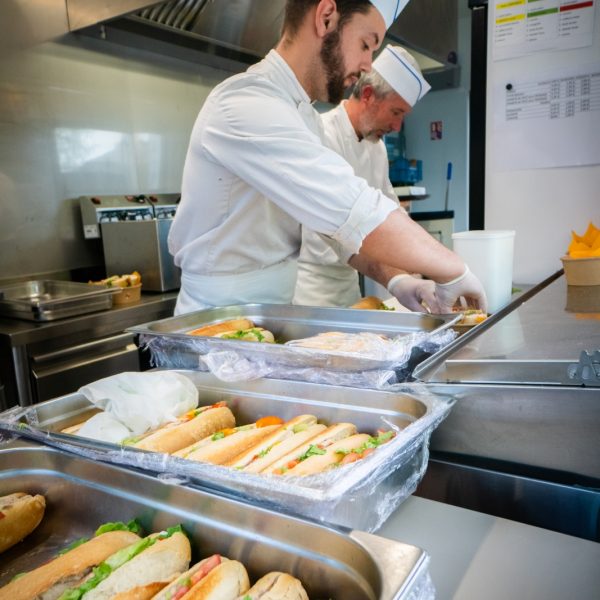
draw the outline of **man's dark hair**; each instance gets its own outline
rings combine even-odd
[[[291,37],[295,35],[299,29],[305,17],[308,10],[319,3],[320,0],[287,0],[282,31]],[[339,27],[341,28],[356,13],[366,14],[373,6],[369,0],[336,0],[337,10],[340,15]]]

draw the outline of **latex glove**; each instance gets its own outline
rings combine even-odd
[[[410,310],[418,312],[426,312],[437,307],[437,303],[435,295],[435,282],[417,278],[407,274],[400,274],[391,278],[387,285],[387,290],[404,306]],[[424,302],[427,307],[423,306]]]
[[[435,286],[435,294],[437,302],[437,308],[440,313],[451,313],[454,305],[460,297],[464,297],[468,306],[479,309],[487,313],[487,300],[485,292],[481,283],[477,277],[465,265],[465,272],[457,278],[449,282],[443,284],[437,283]]]

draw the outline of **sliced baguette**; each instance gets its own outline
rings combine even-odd
[[[221,333],[242,330],[254,328],[254,324],[251,320],[244,318],[238,318],[217,323],[201,327],[187,332],[190,335],[211,337]]]
[[[222,407],[208,408],[196,416],[188,420],[181,418],[160,428],[133,445],[136,448],[158,452],[173,453],[185,447],[189,446],[210,435],[222,429],[235,426],[235,418],[229,407],[223,406]]]
[[[224,464],[232,459],[236,456],[258,443],[270,434],[281,427],[281,425],[270,425],[265,427],[242,428],[236,432],[216,440],[213,440],[211,435],[207,440],[202,440],[197,444],[177,452],[176,451],[175,455],[191,460],[214,463],[212,464]]]
[[[57,598],[68,587],[77,587],[93,568],[116,552],[140,540],[139,536],[129,531],[111,531],[98,536],[43,565],[10,582],[0,590],[0,600],[30,600],[41,597],[48,598]]]
[[[28,535],[38,526],[42,519],[44,514],[46,505],[44,496],[40,495],[33,496],[22,492],[18,492],[9,495],[0,497],[0,552],[4,551],[21,541]]]
[[[299,580],[286,573],[278,572],[274,571],[267,574],[257,581],[244,596],[239,596],[236,600],[309,600],[307,594]]]
[[[298,476],[304,476],[323,472],[337,465],[344,457],[344,453],[337,453],[341,451],[349,452],[360,447],[372,437],[367,434],[356,434],[340,440],[328,446],[326,450],[325,454],[311,456],[285,472],[285,475]]]
[[[108,600],[120,594],[138,593],[138,589],[157,582],[168,582],[180,573],[188,569],[191,558],[191,548],[188,538],[182,533],[177,532],[165,539],[161,539],[116,569],[105,579],[85,594],[85,600]]]
[[[356,433],[356,426],[350,423],[338,423],[327,428],[318,434],[280,458],[261,471],[261,473],[267,474],[286,472],[290,467],[289,465],[300,459],[309,450],[311,446],[315,446],[324,449],[335,442]]]

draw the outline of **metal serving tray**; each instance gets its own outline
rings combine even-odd
[[[205,372],[182,371],[198,387],[201,406],[224,400],[232,410],[238,424],[252,423],[264,415],[276,415],[286,420],[301,414],[314,414],[322,423],[350,422],[355,424],[359,431],[374,434],[379,428],[399,430],[397,435],[373,454],[348,468],[318,476],[306,477],[264,476],[244,473],[227,468],[60,433],[62,429],[80,422],[92,415],[94,408],[81,394],[72,394],[25,408],[16,407],[0,415],[0,429],[96,459],[180,478],[181,482],[235,494],[251,502],[259,502],[280,511],[334,525],[369,531],[377,530],[392,512],[415,490],[426,469],[428,458],[428,444],[431,433],[450,411],[451,400],[428,396],[424,390],[418,393],[397,393],[266,379],[230,385]]]
[[[104,286],[65,281],[49,280],[35,280],[6,286],[0,289],[0,315],[34,321],[48,321],[112,308],[113,294],[121,290]]]
[[[459,320],[461,316],[320,307],[272,304],[249,304],[211,308],[132,327],[127,330],[140,335],[140,344],[147,344],[152,354],[155,366],[169,368],[198,369],[198,355],[233,349],[240,357],[252,360],[262,360],[292,367],[325,368],[329,370],[350,371],[391,368],[394,363],[360,356],[343,356],[282,345],[286,342],[332,331],[351,333],[367,332],[384,335],[391,338],[416,333],[435,333]],[[206,325],[241,317],[249,318],[256,325],[272,331],[278,344],[262,344],[236,340],[191,335],[187,332]]]
[[[180,523],[191,538],[194,562],[215,552],[240,561],[247,567],[252,582],[271,570],[283,570],[301,579],[311,599],[394,600],[419,597],[413,593],[428,580],[428,555],[419,548],[358,531],[343,533],[206,492],[176,486],[136,472],[94,462],[30,443],[14,442],[0,448],[0,495],[21,491],[44,494],[47,503],[45,515],[40,526],[22,542],[3,554],[0,569],[0,585],[7,583],[15,575],[40,565],[74,540],[91,535],[104,522],[137,519],[148,534]]]

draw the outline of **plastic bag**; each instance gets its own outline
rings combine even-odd
[[[189,379],[177,372],[126,372],[102,379],[82,387],[77,391],[104,412],[94,416],[79,430],[79,435],[106,441],[119,441],[131,435],[139,435],[160,426],[197,407],[198,403],[198,390]]]

